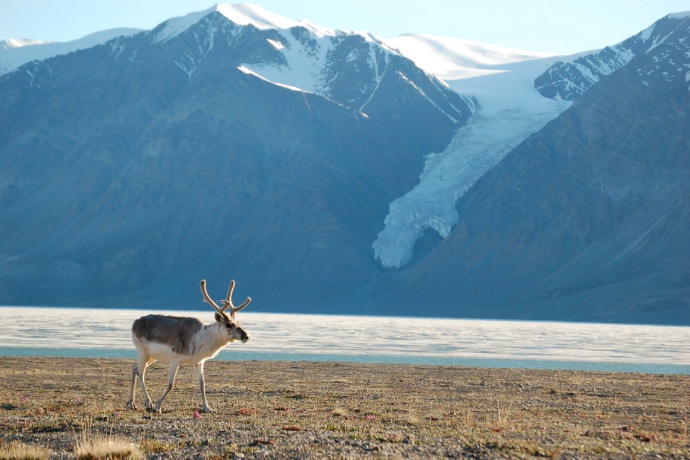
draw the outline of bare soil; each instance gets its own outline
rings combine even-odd
[[[180,368],[176,385],[158,414],[127,408],[132,361],[120,359],[0,357],[0,448],[18,444],[49,448],[52,458],[76,458],[75,446],[83,437],[96,436],[132,442],[148,458],[442,458],[690,458],[690,376],[566,371],[471,368],[450,366],[391,365],[323,362],[211,361],[205,365],[208,403],[216,412],[200,414],[201,400],[193,368]],[[154,364],[147,374],[147,386],[154,402],[162,393],[167,379],[167,368]],[[142,393],[137,387],[137,402],[143,407]]]

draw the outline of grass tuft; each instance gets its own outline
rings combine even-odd
[[[142,458],[141,452],[138,446],[126,440],[114,438],[97,436],[87,441],[80,441],[75,447],[75,453],[78,460],[113,459],[135,459]]]
[[[0,446],[0,460],[47,460],[52,455],[52,451],[41,447],[26,444],[16,441],[14,441],[4,446]]]
[[[89,417],[86,421],[75,446],[75,452],[77,460],[91,460],[104,459],[113,460],[138,459],[143,457],[139,446],[127,440],[111,436],[105,436],[93,433],[92,426],[92,421]]]

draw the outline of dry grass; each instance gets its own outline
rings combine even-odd
[[[87,441],[78,441],[75,447],[75,452],[77,460],[104,459],[118,459],[141,458],[141,453],[139,447],[133,443],[122,439],[103,437],[96,437]]]
[[[164,404],[162,415],[126,409],[129,388],[130,360],[46,358],[0,358],[0,447],[4,450],[14,443],[52,449],[52,458],[75,458],[84,432],[95,433],[91,438],[117,439],[127,446],[138,445],[143,456],[151,458],[357,458],[361,457],[426,458],[462,457],[483,458],[690,458],[688,427],[690,412],[690,376],[469,368],[431,366],[293,362],[209,362],[206,367],[207,395],[215,413],[199,415],[200,397],[192,368],[181,368],[175,388]],[[147,375],[147,384],[154,400],[162,393],[166,380],[166,368],[154,365]]]
[[[4,446],[0,446],[0,460],[47,460],[50,456],[52,452],[50,450],[37,446],[27,445],[19,441],[14,441]]]
[[[116,460],[119,459],[138,459],[143,457],[139,446],[128,440],[107,434],[100,433],[94,428],[93,419],[87,417],[75,444],[74,450],[77,460],[108,459]]]

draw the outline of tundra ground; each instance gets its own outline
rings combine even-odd
[[[43,449],[46,458],[99,457],[79,451],[92,440],[103,440],[114,449],[129,445],[133,448],[122,454],[111,453],[110,458],[140,456],[152,459],[175,458],[529,458],[690,458],[690,376],[616,373],[321,362],[211,361],[206,364],[207,397],[215,413],[200,414],[201,400],[193,368],[181,367],[176,384],[158,414],[127,408],[132,361],[120,359],[0,357],[0,458],[9,458],[9,448]],[[147,374],[147,384],[153,401],[163,393],[168,369],[155,363]],[[142,391],[137,387],[137,402],[143,407]]]

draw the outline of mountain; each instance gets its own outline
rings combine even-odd
[[[690,232],[690,109],[690,14],[665,17],[642,35],[654,37],[649,31],[659,31],[665,37],[589,88],[566,111],[523,141],[457,201],[458,222],[448,236],[420,262],[399,272],[393,283],[402,289],[385,301],[403,309],[418,305],[434,305],[439,316],[459,311],[468,316],[483,317],[690,324]],[[601,53],[583,59],[592,63]]]
[[[569,62],[560,61],[556,63],[535,79],[535,87],[543,95],[550,98],[572,101],[579,97],[591,88],[604,77],[627,65],[634,59],[647,53],[653,53],[657,55],[661,62],[665,62],[666,56],[658,56],[654,50],[660,46],[669,46],[673,48],[684,49],[690,26],[690,12],[668,15],[641,32],[612,47],[607,47],[595,53],[585,55]]]
[[[212,289],[223,289],[231,276],[261,305],[277,308],[323,305],[323,299],[348,292],[380,272],[370,250],[390,202],[413,185],[428,153],[441,150],[475,110],[476,100],[454,93],[447,85],[371,35],[332,31],[279,18],[254,5],[221,6],[167,21],[152,30],[115,38],[97,46],[27,64],[0,77],[0,160],[5,167],[0,172],[0,303],[27,304],[191,308],[190,299],[198,300],[198,279],[207,278]]]
[[[197,281],[206,278],[212,291],[222,292],[230,277],[238,280],[238,297],[252,295],[254,311],[378,314],[677,324],[690,324],[688,249],[690,40],[686,14],[668,15],[637,36],[604,50],[570,56],[552,56],[429,35],[412,34],[384,40],[367,33],[337,31],[277,16],[254,5],[221,5],[164,22],[152,30],[116,37],[88,48],[26,64],[0,76],[0,178],[0,304],[202,309]]]

